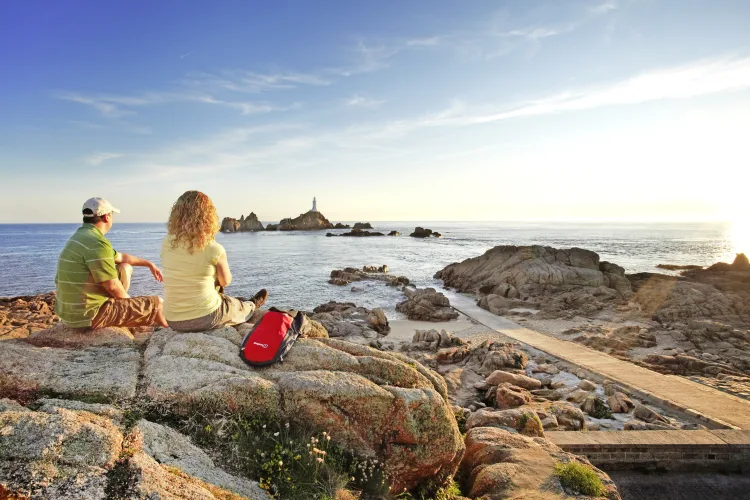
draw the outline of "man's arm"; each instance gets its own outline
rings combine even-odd
[[[125,263],[133,266],[148,267],[157,281],[163,282],[163,277],[162,273],[158,267],[150,261],[143,259],[124,253],[118,252],[115,258],[115,264]]]
[[[223,253],[219,258],[216,264],[216,269],[217,279],[219,283],[222,287],[226,287],[231,283],[232,279],[232,275],[229,266],[226,254],[227,253]]]
[[[112,298],[117,299],[125,299],[130,298],[129,294],[125,290],[122,284],[119,279],[113,279],[99,283],[107,292]]]

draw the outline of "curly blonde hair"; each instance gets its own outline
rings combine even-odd
[[[167,226],[168,234],[173,237],[171,243],[173,249],[182,244],[186,247],[189,253],[202,250],[212,242],[220,228],[218,217],[215,207],[210,198],[200,191],[187,191],[179,197],[172,207]]]

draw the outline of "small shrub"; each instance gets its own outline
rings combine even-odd
[[[594,410],[591,416],[598,419],[613,419],[613,415],[611,411],[600,398],[595,398],[594,403]]]
[[[404,493],[396,497],[399,500],[453,500],[457,498],[463,498],[463,497],[458,484],[452,480],[449,484],[436,490],[432,489],[428,485],[412,493]]]
[[[562,485],[565,489],[576,494],[580,494],[597,497],[605,495],[606,491],[604,485],[592,468],[586,465],[575,462],[562,463],[558,462],[555,466],[555,473],[559,478]]]

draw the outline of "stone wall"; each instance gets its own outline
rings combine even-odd
[[[750,471],[750,430],[707,430],[681,431],[668,431],[587,432],[583,433],[561,432],[546,432],[547,438],[567,452],[585,456],[594,465],[606,471],[636,469],[678,471],[707,471],[746,472]]]

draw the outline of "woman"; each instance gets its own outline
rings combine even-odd
[[[265,289],[261,290],[250,301],[240,300],[217,291],[231,284],[232,278],[225,250],[214,238],[220,227],[215,207],[209,197],[198,191],[188,191],[180,196],[172,208],[167,226],[168,233],[162,241],[161,258],[165,289],[164,313],[169,326],[174,330],[186,332],[202,331],[239,324],[248,321],[255,310],[265,302],[268,295]]]

